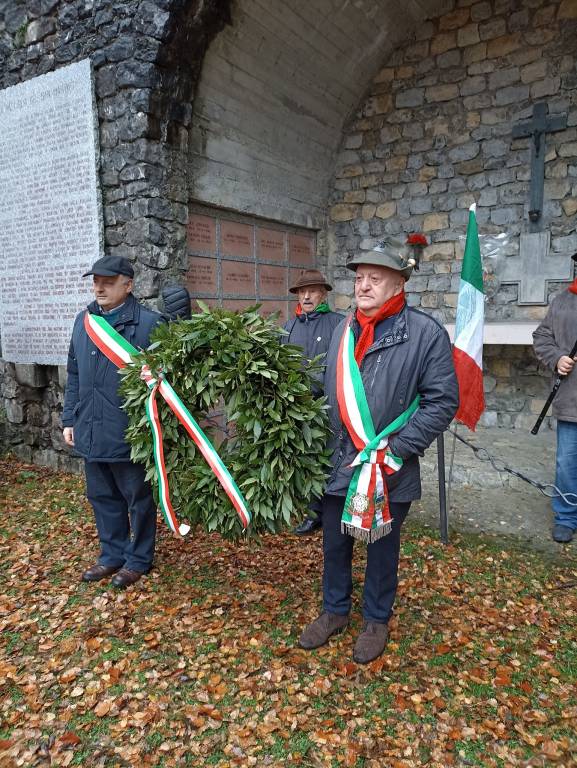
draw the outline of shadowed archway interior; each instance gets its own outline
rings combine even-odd
[[[346,122],[355,111],[374,77],[393,48],[412,35],[429,18],[450,9],[454,3],[443,0],[320,0],[314,4],[298,0],[238,0],[232,8],[232,23],[216,36],[206,54],[194,104],[190,141],[189,186],[191,199],[295,225],[322,229],[328,203],[329,185]],[[373,110],[387,112],[388,105],[375,102]]]

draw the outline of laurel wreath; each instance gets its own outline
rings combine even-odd
[[[187,320],[162,324],[154,332],[151,346],[139,357],[138,364],[124,369],[121,389],[129,419],[127,437],[132,447],[132,459],[144,463],[156,494],[158,493],[152,450],[152,441],[145,415],[147,388],[140,378],[140,366],[144,362],[154,371],[162,371],[215,446],[249,505],[253,517],[249,533],[277,532],[303,518],[311,498],[321,495],[329,462],[325,447],[328,435],[325,400],[311,395],[312,380],[320,371],[318,359],[305,365],[299,348],[281,343],[282,334],[273,319],[262,317],[255,306],[241,313],[201,306],[201,311]],[[242,531],[239,519],[208,465],[164,402],[160,402],[159,407],[164,439],[164,450],[172,502],[178,517],[209,531],[217,531],[227,538],[236,538]]]

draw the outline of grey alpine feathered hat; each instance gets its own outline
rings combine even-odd
[[[413,269],[418,269],[422,248],[428,243],[423,235],[411,235],[406,241],[390,236],[385,237],[371,250],[362,252],[347,262],[347,268],[355,271],[360,264],[376,265],[392,269],[401,273],[406,280],[410,279]]]

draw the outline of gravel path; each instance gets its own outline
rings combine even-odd
[[[456,440],[449,504],[449,522],[451,528],[461,531],[481,532],[508,537],[513,544],[526,545],[563,557],[577,557],[577,537],[568,545],[559,545],[551,539],[552,515],[550,503],[537,489],[505,472],[497,472],[488,461],[480,461],[472,449]],[[494,428],[472,432],[460,425],[458,434],[478,446],[487,448],[493,457],[505,464],[543,483],[553,482],[555,466],[555,432],[547,428],[535,437],[526,432]],[[435,443],[422,461],[423,499],[412,507],[411,518],[438,527],[439,509],[437,478],[437,451]],[[446,476],[448,480],[454,438],[448,432],[445,436]]]

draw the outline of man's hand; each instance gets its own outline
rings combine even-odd
[[[66,444],[70,447],[74,447],[74,433],[72,427],[65,427],[63,430],[63,437]]]
[[[568,375],[572,370],[575,364],[575,359],[570,357],[566,355],[560,357],[557,363],[557,372],[561,375]]]

